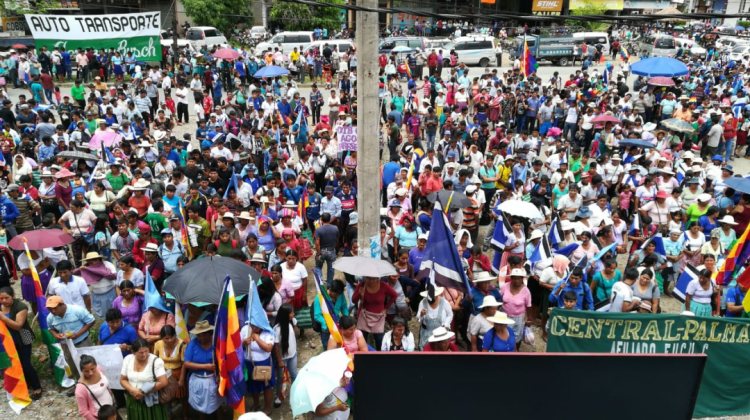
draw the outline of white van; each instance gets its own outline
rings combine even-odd
[[[605,32],[578,32],[573,34],[574,39],[576,40],[576,44],[579,45],[585,41],[586,45],[593,46],[600,44],[604,47],[602,51],[605,56],[609,56],[610,52],[610,46],[608,34]]]
[[[443,51],[455,50],[459,62],[463,62],[468,65],[478,65],[482,67],[486,67],[497,64],[495,52],[494,37],[480,35],[476,36],[460,37],[443,47]]]
[[[206,45],[210,47],[214,45],[227,44],[227,39],[217,28],[206,26],[195,26],[197,27],[192,27],[187,30],[185,35],[185,39],[191,42],[198,50],[201,45]]]
[[[658,34],[656,35],[650,35],[642,41],[639,47],[641,51],[646,51],[650,57],[674,57],[679,49],[674,37],[668,35]]]
[[[194,44],[187,40],[183,39],[178,39],[177,44],[179,49],[186,48],[190,51],[191,55],[200,51],[195,48]],[[171,48],[173,44],[173,39],[164,39],[160,40],[162,47]]]
[[[256,46],[256,50],[260,53],[269,49],[273,50],[274,48],[278,47],[280,51],[287,55],[291,53],[295,47],[305,49],[314,41],[313,31],[301,31],[299,32],[282,32],[272,37],[269,41],[260,43]]]
[[[343,53],[354,47],[354,42],[350,39],[334,39],[332,40],[321,40],[315,41],[309,44],[302,52],[306,53],[311,50],[317,49],[321,52],[327,43],[331,48],[336,47],[340,53]]]

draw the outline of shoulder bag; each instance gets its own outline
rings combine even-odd
[[[157,391],[158,395],[159,403],[163,404],[171,402],[174,398],[179,387],[178,380],[174,375],[168,375],[167,386]],[[152,365],[152,374],[154,378],[154,382],[158,381],[155,375],[155,359]],[[177,352],[181,352],[181,347]],[[158,355],[154,357],[158,359]]]
[[[264,382],[265,386],[268,386],[268,382],[271,380],[272,374],[272,366],[255,366],[252,355],[252,350],[250,350],[251,363],[253,367],[251,377],[252,380],[256,381],[260,381]],[[248,346],[252,346],[252,342],[251,344]]]

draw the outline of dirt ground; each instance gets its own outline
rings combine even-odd
[[[52,382],[51,372],[48,362],[48,353],[45,347],[37,343],[34,352],[33,361],[41,380],[44,391],[44,397],[25,408],[20,416],[16,416],[7,404],[0,404],[0,419],[19,418],[17,419],[59,420],[71,418],[79,418],[75,397],[67,397],[64,390]],[[309,359],[322,352],[322,347],[319,334],[308,329],[302,338],[298,340],[298,367],[301,368]],[[535,345],[522,344],[521,351],[526,352],[546,352],[546,344],[541,338],[541,331],[539,327],[532,327],[536,337]],[[679,313],[681,309],[681,303],[672,297],[663,297],[661,301],[663,312],[670,313]],[[279,408],[273,410],[272,420],[293,419],[290,407],[287,402]],[[721,417],[721,419],[744,420],[750,420],[750,415],[745,416]],[[308,270],[312,270],[315,266],[311,257],[305,264]],[[221,419],[232,419],[231,411],[223,411]],[[419,331],[418,323],[414,319],[409,328],[413,331]],[[308,301],[312,301],[315,295],[314,288],[310,287],[308,295]],[[181,417],[181,407],[177,407],[174,413],[177,419]],[[295,420],[312,419],[311,413],[306,416],[298,416]],[[248,410],[252,404],[252,399],[248,396],[245,401]],[[620,256],[619,261],[621,267],[625,265],[625,256]],[[20,282],[15,282],[16,292],[20,296]],[[98,330],[99,322],[91,331],[96,335]],[[343,274],[337,271],[336,278],[343,280]],[[120,411],[123,418],[127,418],[124,409]],[[196,414],[191,411],[191,418]]]

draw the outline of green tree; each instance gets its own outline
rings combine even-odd
[[[229,32],[233,26],[239,23],[244,22],[252,24],[252,13],[250,9],[250,0],[182,0],[186,12],[196,25],[201,26],[213,26],[225,33]]]
[[[47,13],[48,9],[60,8],[60,2],[53,0],[8,0],[0,4],[0,11],[3,16],[10,16],[22,14],[35,14],[39,13],[42,14]]]
[[[584,7],[569,11],[571,16],[580,16],[605,15],[608,9],[600,3],[595,4],[587,1],[584,1]],[[605,31],[610,25],[606,23],[575,20],[566,20],[566,27],[582,28],[584,31],[597,32]]]
[[[341,17],[340,10],[335,7],[310,7],[306,5],[281,1],[276,1],[272,7],[269,14],[272,26],[290,30],[311,30],[315,28],[324,28],[330,31],[341,29]],[[346,3],[340,0],[318,0],[318,3],[328,3],[334,5],[341,5]]]

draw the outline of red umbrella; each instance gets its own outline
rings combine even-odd
[[[240,53],[237,51],[233,49],[229,48],[222,48],[224,49],[219,49],[213,56],[216,58],[226,59],[229,60],[234,60],[240,57]]]
[[[603,114],[596,117],[590,122],[595,123],[602,123],[611,122],[617,124],[619,124],[621,121],[617,118],[611,115]]]
[[[668,77],[658,76],[659,77],[654,77],[650,79],[649,78],[648,84],[655,86],[674,86],[675,84],[672,78]]]
[[[21,44],[15,44],[10,48],[15,49],[21,49],[25,50],[28,49],[28,46]]]
[[[24,250],[24,243],[23,239],[26,238],[27,243],[30,250],[40,250],[46,248],[64,246],[73,242],[74,242],[74,238],[70,235],[59,229],[42,229],[36,230],[28,231],[16,236],[8,242],[8,246],[16,250]]]

